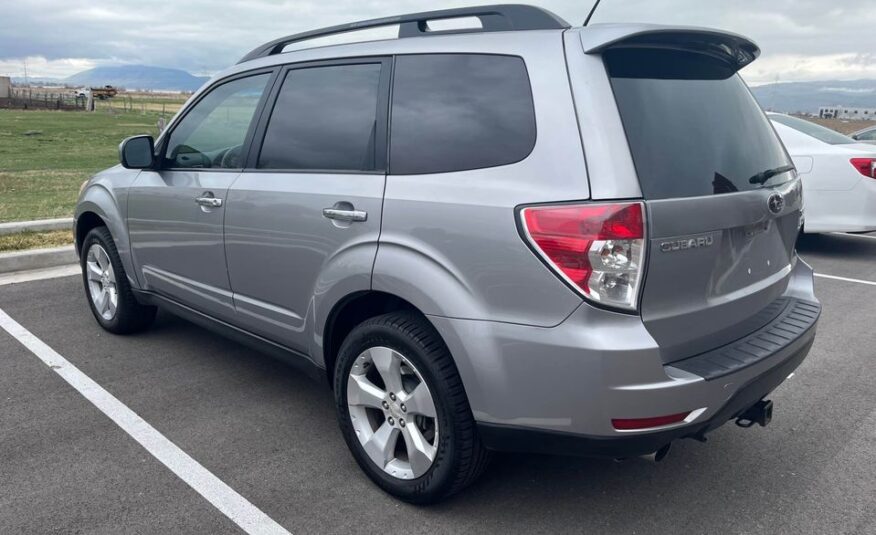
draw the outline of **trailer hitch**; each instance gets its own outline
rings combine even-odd
[[[735,421],[736,425],[744,428],[748,428],[756,424],[764,427],[768,425],[772,419],[773,403],[771,400],[761,400],[756,403],[744,411]]]

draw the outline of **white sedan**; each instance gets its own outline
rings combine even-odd
[[[867,128],[866,128],[850,134],[850,137],[855,140],[862,143],[872,144],[876,144],[876,126],[872,126]]]
[[[867,232],[876,230],[876,147],[857,142],[851,138],[806,120],[782,114],[767,113],[778,134],[786,147],[802,179],[804,192],[804,233],[841,232]]]

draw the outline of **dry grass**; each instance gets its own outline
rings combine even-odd
[[[102,101],[96,99],[95,106],[98,111],[111,109],[115,111],[139,113],[148,112],[157,112],[164,115],[168,119],[178,111],[189,98],[190,94],[172,94],[129,92],[121,92],[114,98]]]
[[[49,248],[73,244],[73,235],[71,230],[56,230],[58,231],[36,232],[26,232],[4,235],[0,235],[0,252],[14,251],[39,248]]]
[[[814,117],[801,117],[803,118],[826,127],[834,130],[843,134],[850,134],[863,129],[875,125],[876,121],[855,120],[833,119],[825,119]]]

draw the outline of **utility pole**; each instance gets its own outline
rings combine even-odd
[[[25,88],[27,88],[28,100],[32,100],[32,93],[30,87],[28,78],[27,65],[26,56],[23,61],[24,61],[24,66],[25,84]]]

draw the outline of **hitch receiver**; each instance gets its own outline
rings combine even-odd
[[[761,400],[756,403],[744,411],[735,421],[736,425],[747,429],[755,424],[758,424],[763,427],[767,426],[770,422],[772,418],[773,404],[772,400]]]

